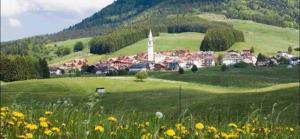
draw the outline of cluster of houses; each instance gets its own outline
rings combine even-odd
[[[88,66],[88,72],[98,74],[106,74],[110,72],[121,71],[121,70],[129,72],[148,71],[168,71],[166,70],[176,71],[180,68],[187,69],[191,69],[194,65],[199,68],[216,66],[217,58],[215,53],[212,51],[206,51],[190,52],[189,50],[185,50],[163,51],[155,53],[154,50],[154,44],[152,34],[150,30],[148,41],[148,53],[139,53],[135,55],[129,56],[122,56],[103,61],[100,61],[93,65],[88,65],[88,60],[84,59],[76,59],[68,63],[64,63],[62,67],[54,67],[50,68],[50,73],[53,74],[59,75],[63,73],[62,71],[78,69],[78,70],[82,70],[82,68]],[[233,65],[242,62],[259,66],[264,66],[270,63],[277,63],[278,59],[285,58],[289,60],[290,64],[295,65],[300,64],[300,59],[288,53],[289,52],[279,51],[276,56],[271,58],[267,58],[263,61],[257,61],[257,56],[252,53],[250,49],[245,49],[240,52],[231,50],[224,53],[221,59],[218,60],[221,64],[229,65]]]

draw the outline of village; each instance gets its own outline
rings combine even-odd
[[[61,75],[65,73],[70,73],[76,71],[84,73],[90,73],[98,75],[106,75],[109,73],[114,73],[118,72],[123,71],[131,73],[135,73],[141,71],[178,71],[180,67],[185,70],[191,69],[194,65],[198,68],[212,67],[218,65],[223,65],[230,66],[234,65],[238,63],[246,63],[255,66],[262,66],[277,65],[282,62],[283,58],[285,63],[290,67],[300,64],[300,59],[286,51],[278,51],[276,55],[262,58],[258,59],[258,56],[255,55],[251,49],[245,49],[241,51],[230,50],[226,52],[221,56],[212,51],[204,51],[192,52],[186,49],[181,49],[170,51],[166,51],[154,52],[154,42],[151,30],[150,30],[148,38],[147,53],[139,53],[135,55],[127,56],[121,56],[100,61],[94,64],[89,65],[89,61],[86,59],[75,59],[72,61],[64,63],[62,66],[56,66],[50,67],[50,75]]]

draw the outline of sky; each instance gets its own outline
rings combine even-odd
[[[81,21],[85,18],[90,16],[94,13],[100,10],[111,3],[115,0],[1,0],[1,42],[13,40],[38,35],[53,33],[60,31]]]

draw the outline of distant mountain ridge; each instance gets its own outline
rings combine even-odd
[[[132,24],[152,24],[159,23],[161,19],[174,15],[191,16],[198,15],[203,12],[217,13],[225,15],[230,18],[236,18],[240,19],[251,20],[262,23],[284,27],[299,28],[299,0],[117,0],[110,5],[104,8],[100,11],[85,19],[81,22],[74,25],[57,33],[45,35],[3,43],[1,43],[1,47],[8,47],[18,45],[18,47],[28,47],[31,45],[41,45],[50,42],[76,38],[96,36],[104,34],[118,27],[129,26]]]

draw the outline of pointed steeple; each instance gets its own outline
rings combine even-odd
[[[151,37],[152,39],[152,32],[150,28],[149,35],[149,39]]]
[[[154,60],[154,47],[153,49],[154,46],[152,32],[150,28],[148,39],[148,60],[149,62],[153,62]]]

